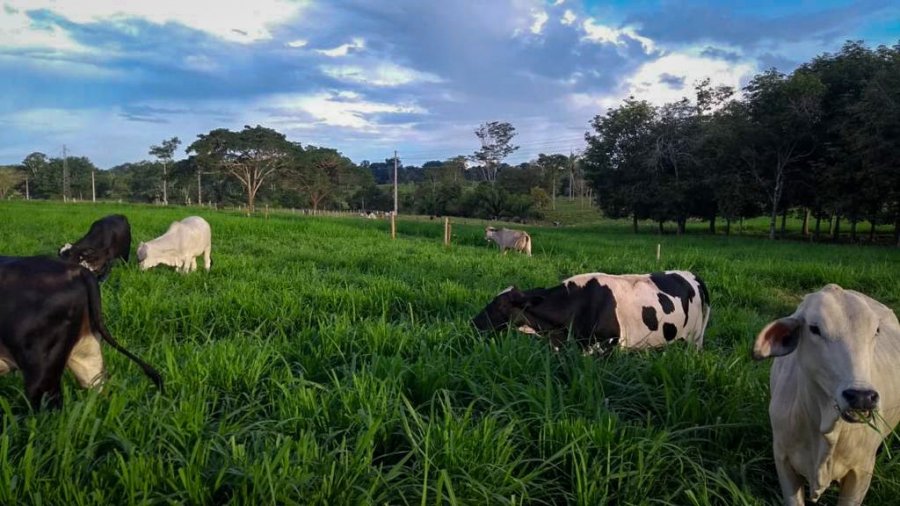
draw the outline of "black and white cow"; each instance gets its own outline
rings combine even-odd
[[[582,274],[571,277],[554,287],[521,291],[514,287],[507,288],[492,300],[472,321],[476,328],[482,331],[503,329],[511,326],[523,332],[545,336],[554,348],[558,350],[570,335],[587,354],[607,352],[614,347],[641,348],[661,346],[680,339],[692,343],[698,348],[702,347],[705,329],[710,315],[709,297],[705,284],[698,276],[686,271],[668,271],[649,274],[631,275],[612,275],[601,273]]]
[[[100,387],[106,378],[100,345],[101,339],[138,364],[161,391],[163,386],[162,378],[154,368],[122,347],[109,333],[102,318],[99,285],[94,275],[82,266],[44,257],[0,257],[0,375],[18,369],[22,371],[28,400],[36,409],[45,398],[50,407],[61,407],[61,378],[65,368],[70,369],[83,388]]]
[[[120,258],[127,263],[130,255],[131,239],[131,230],[127,218],[122,215],[109,215],[94,222],[85,236],[73,244],[66,244],[58,250],[60,258],[79,264],[90,270],[102,281],[108,276],[112,263],[115,259]]]

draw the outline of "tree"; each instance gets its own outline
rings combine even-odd
[[[661,222],[667,219],[676,220],[678,233],[684,233],[688,216],[699,210],[695,203],[702,198],[697,194],[702,185],[698,169],[700,142],[700,118],[697,108],[686,97],[677,102],[667,103],[658,109],[652,127],[653,144],[651,148],[651,157],[656,173],[660,193],[666,195],[665,199],[660,201],[655,212],[657,221]]]
[[[241,132],[235,132],[225,129],[215,129],[206,134],[198,134],[198,139],[187,148],[187,153],[196,153],[201,163],[207,166],[214,167],[238,180],[244,189],[249,214],[254,212],[257,193],[264,182],[270,177],[285,168],[290,156],[298,151],[300,147],[288,141],[284,135],[274,130],[257,125],[256,127],[245,126]]]
[[[765,193],[770,205],[770,217],[769,238],[775,239],[777,217],[785,187],[790,181],[795,163],[813,153],[812,128],[818,121],[821,113],[821,98],[824,92],[824,86],[816,76],[801,69],[789,76],[782,74],[773,68],[753,78],[746,88],[749,116],[754,125],[751,139],[745,139],[752,150],[745,150],[747,166]]]
[[[515,128],[508,122],[493,121],[481,124],[474,132],[481,144],[481,148],[469,157],[479,164],[484,180],[494,184],[500,163],[508,156],[516,151],[519,147],[511,143],[516,134]]]
[[[162,188],[163,202],[166,206],[168,203],[168,188],[167,165],[172,162],[175,150],[182,143],[178,137],[174,137],[170,139],[162,141],[161,145],[152,145],[149,151],[149,154],[156,157],[162,164],[163,172]]]
[[[859,127],[851,132],[852,145],[857,149],[866,171],[867,186],[856,191],[864,193],[869,205],[869,218],[872,223],[870,237],[874,236],[874,227],[881,216],[885,222],[894,224],[894,244],[900,248],[900,44],[890,48],[882,46],[877,50],[878,69],[864,87],[859,100],[852,107],[850,111]]]
[[[638,219],[647,218],[658,201],[656,183],[649,168],[652,129],[655,110],[648,102],[628,98],[622,106],[608,110],[604,116],[596,116],[590,123],[595,132],[586,134],[588,146],[584,156],[587,175],[595,191],[595,198],[600,209],[610,218],[632,217],[634,231],[637,232]]]
[[[314,146],[308,146],[303,151],[297,150],[288,164],[289,169],[286,175],[287,182],[306,195],[314,211],[319,210],[328,199],[333,199],[351,182],[354,175],[352,162],[334,149]]]
[[[548,155],[540,153],[535,163],[542,170],[544,179],[551,196],[551,203],[552,209],[556,210],[556,197],[558,184],[561,172],[565,170],[568,165],[568,159],[565,155],[559,154]]]
[[[12,167],[0,167],[0,199],[6,199],[7,196],[11,196],[14,189],[23,182],[25,177],[22,172]]]

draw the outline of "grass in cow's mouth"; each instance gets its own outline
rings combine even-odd
[[[103,350],[110,379],[102,394],[79,390],[65,380],[66,405],[60,412],[29,413],[18,375],[0,376],[0,504],[588,504],[762,505],[780,502],[767,413],[769,365],[748,359],[752,339],[765,323],[793,312],[802,295],[831,282],[863,291],[900,310],[900,262],[896,250],[726,237],[632,235],[629,223],[607,221],[587,227],[529,228],[536,256],[506,255],[483,243],[484,225],[454,225],[453,247],[442,247],[440,222],[399,222],[399,240],[390,241],[387,221],[315,218],[272,213],[269,220],[197,209],[101,204],[20,203],[0,202],[0,250],[4,254],[51,254],[102,215],[126,213],[133,228],[134,244],[162,235],[171,221],[197,213],[210,221],[213,237],[213,271],[182,275],[165,268],[141,272],[135,263],[115,267],[102,287],[106,323],[115,338],[162,371],[167,393],[159,396],[134,365],[107,347]],[[711,294],[712,317],[702,354],[678,344],[664,350],[586,357],[573,345],[553,353],[543,341],[513,331],[480,337],[468,322],[502,288],[548,286],[572,274],[599,271],[615,274],[677,268],[694,271],[704,278]],[[894,504],[900,493],[900,465],[882,453],[866,504]],[[657,242],[662,244],[662,262],[655,261]]]
[[[868,423],[873,420],[873,410],[857,410],[849,409],[841,412],[841,418],[850,423]]]

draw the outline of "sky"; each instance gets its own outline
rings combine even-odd
[[[882,0],[739,0],[728,2],[545,0],[221,0],[0,0],[0,164],[18,163],[34,150],[59,157],[64,143],[72,155],[88,157],[101,168],[148,159],[149,147],[175,135],[184,142],[177,159],[197,135],[214,129],[261,125],[276,129],[295,142],[336,148],[356,162],[385,160],[397,150],[403,163],[411,166],[473,152],[479,146],[473,130],[485,121],[508,121],[516,127],[519,149],[508,161],[521,162],[543,153],[579,151],[591,119],[630,96],[660,104],[692,95],[694,82],[709,76],[713,83],[741,87],[757,72],[774,66],[785,73],[820,53],[838,51],[845,40],[864,40],[870,45],[900,42],[900,3]]]

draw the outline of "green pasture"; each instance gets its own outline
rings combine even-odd
[[[162,371],[167,391],[159,395],[137,367],[108,346],[104,348],[110,379],[103,393],[79,390],[72,378],[65,381],[65,406],[60,412],[30,412],[18,374],[0,377],[0,504],[457,504],[708,505],[775,504],[780,502],[767,414],[769,363],[752,363],[748,352],[758,330],[771,319],[789,314],[804,294],[830,282],[860,290],[900,311],[900,252],[896,248],[820,244],[695,233],[684,236],[631,233],[630,223],[586,219],[583,225],[531,228],[534,258],[500,254],[483,241],[482,223],[456,224],[451,248],[442,247],[440,220],[399,221],[399,239],[390,241],[387,221],[272,213],[269,219],[201,209],[78,203],[0,202],[0,255],[53,254],[61,244],[80,238],[94,219],[116,212],[128,215],[136,243],[162,234],[171,221],[196,213],[210,221],[213,233],[213,271],[181,275],[164,267],[141,273],[135,263],[117,266],[102,287],[105,320],[115,338]],[[471,330],[468,320],[505,286],[547,286],[573,274],[596,271],[615,273],[648,272],[665,269],[689,269],[704,278],[712,296],[712,317],[702,353],[681,344],[648,352],[618,352],[604,358],[584,357],[575,348],[556,353],[534,338],[512,332],[485,338]],[[879,458],[868,504],[895,504],[900,494],[900,440],[891,439]],[[822,501],[833,505],[837,495],[832,491]]]

